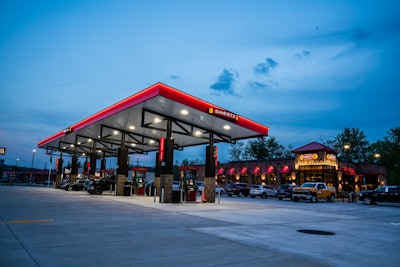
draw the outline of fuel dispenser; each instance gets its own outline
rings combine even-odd
[[[139,195],[145,195],[146,179],[146,173],[148,169],[149,168],[136,167],[134,168],[132,168],[132,175],[133,179],[134,187],[136,190],[136,194]]]
[[[197,180],[199,167],[189,166],[180,166],[179,168],[181,175],[181,182],[183,182],[183,187],[185,191],[185,197],[186,201],[196,201],[197,187]]]

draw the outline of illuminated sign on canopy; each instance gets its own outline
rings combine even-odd
[[[238,121],[239,117],[237,114],[221,109],[215,108],[209,108],[208,111],[209,114],[213,114],[214,115],[222,118],[227,120],[234,121]]]

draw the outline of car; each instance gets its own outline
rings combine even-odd
[[[392,185],[388,186],[382,186],[374,190],[365,190],[360,192],[359,196],[359,200],[363,201],[365,205],[370,205],[375,204],[378,202],[399,203],[400,203],[400,186],[398,185]]]
[[[276,197],[277,198],[280,200],[285,199],[283,198],[288,198],[292,199],[293,188],[297,187],[297,185],[287,184],[279,186],[277,190]]]
[[[204,189],[204,182],[202,181],[198,181],[196,182],[197,186],[197,192],[200,194],[202,194],[202,192]]]
[[[115,176],[110,176],[112,177],[105,177],[93,180],[90,180],[90,181],[86,188],[88,193],[92,195],[94,194],[96,195],[100,195],[104,192],[103,191],[109,190],[111,191],[115,190],[116,178]]]
[[[251,185],[250,188],[249,194],[251,198],[259,197],[264,198],[271,197],[275,197],[276,193],[276,189],[273,188],[273,187],[266,185]]]
[[[238,196],[239,197],[247,197],[249,194],[250,189],[247,183],[230,183],[226,186],[225,190],[226,194],[230,197],[231,197],[234,195]]]
[[[67,188],[64,188],[69,191],[83,191],[85,188],[85,181],[80,179],[77,179],[74,183],[70,184]]]

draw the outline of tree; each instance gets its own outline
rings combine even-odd
[[[326,144],[331,147],[341,152],[343,152],[337,157],[342,161],[346,161],[354,163],[369,163],[368,159],[371,153],[370,152],[369,143],[364,133],[357,128],[345,128],[343,133],[339,134],[335,139],[326,141]]]
[[[259,137],[257,138],[249,141],[246,146],[245,148],[245,152],[249,157],[250,158],[258,160],[265,159],[278,158],[283,156],[285,148],[277,142],[275,138],[273,137],[265,138],[267,137]]]
[[[384,136],[383,141],[378,141],[371,145],[371,151],[380,156],[376,158],[377,163],[386,166],[387,173],[388,179],[388,184],[400,184],[400,127],[392,128],[387,134],[387,136]]]
[[[232,161],[239,161],[244,160],[245,157],[244,152],[244,142],[236,142],[238,143],[232,144],[230,146],[229,153],[231,162]]]

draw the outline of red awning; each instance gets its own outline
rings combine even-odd
[[[351,168],[343,167],[342,170],[344,174],[349,175],[356,175],[356,173],[353,168]]]
[[[231,168],[230,169],[228,173],[230,175],[232,175],[236,173],[235,167],[234,169],[233,167]]]
[[[217,173],[217,175],[221,175],[224,174],[225,170],[224,168],[220,168]]]
[[[289,166],[285,165],[281,168],[280,172],[283,173],[290,173],[291,170]]]
[[[257,166],[258,167],[255,167],[252,173],[255,174],[260,174],[261,172],[261,168]]]
[[[248,170],[247,167],[243,167],[240,172],[240,174],[247,174]]]
[[[274,173],[274,167],[273,166],[269,166],[267,169],[267,174],[271,174]]]

